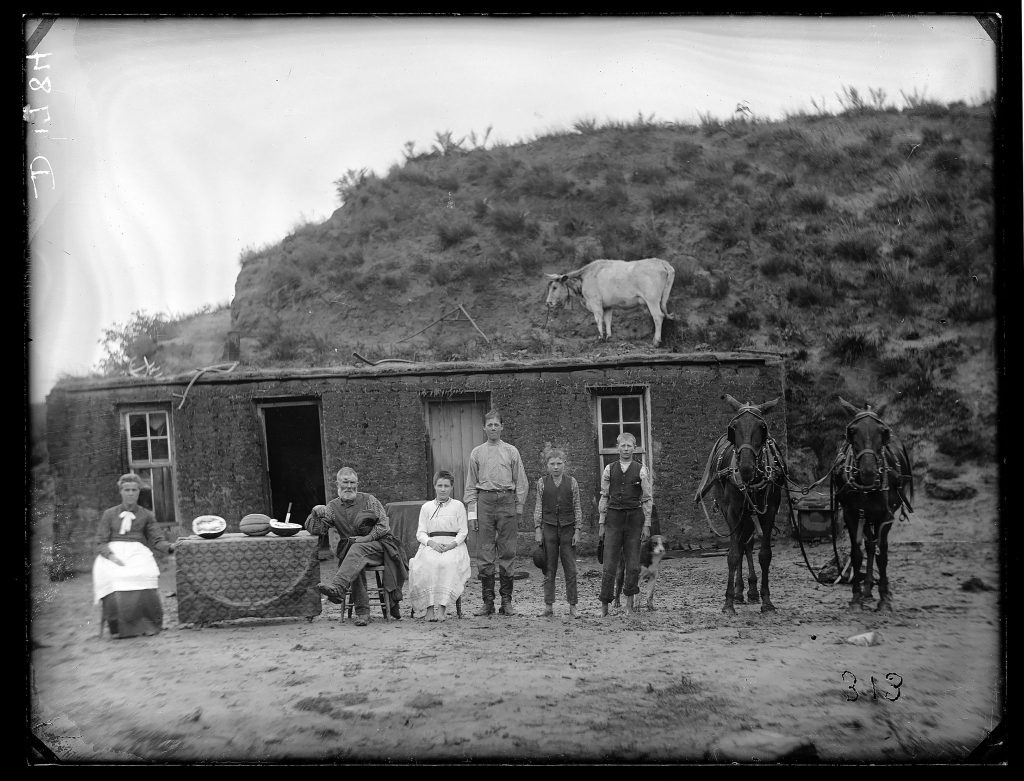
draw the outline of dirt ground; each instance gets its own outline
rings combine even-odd
[[[530,576],[515,582],[516,617],[387,621],[378,618],[362,629],[339,619],[339,607],[325,602],[325,612],[314,619],[227,622],[199,629],[178,626],[172,561],[161,575],[166,631],[157,636],[116,640],[100,638],[88,575],[53,584],[33,567],[29,656],[30,764],[67,763],[573,763],[771,761],[760,748],[731,753],[722,738],[748,738],[782,746],[781,735],[808,744],[823,763],[970,763],[983,761],[975,751],[1002,720],[1006,663],[1001,606],[999,509],[994,471],[974,481],[982,490],[972,499],[945,501],[930,497],[919,483],[912,520],[893,527],[889,568],[895,609],[891,615],[848,610],[849,586],[823,586],[810,578],[796,541],[777,536],[770,575],[775,614],[762,614],[756,604],[738,605],[735,617],[722,614],[726,566],[724,555],[678,554],[662,563],[653,612],[599,616],[599,565],[592,557],[579,560],[580,620],[568,619],[559,573],[555,619],[542,619],[542,576],[528,559],[517,562]],[[806,546],[812,564],[826,562],[832,546],[821,543]],[[480,605],[479,583],[473,580],[463,600],[467,615]],[[873,630],[882,637],[878,645],[858,646],[844,639]]]

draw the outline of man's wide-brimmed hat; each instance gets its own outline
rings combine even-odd
[[[534,565],[546,575],[546,555],[542,545],[538,544],[533,550],[532,557]]]
[[[377,516],[374,512],[367,510],[358,512],[354,520],[354,527],[357,534],[364,536],[368,534],[378,522]]]

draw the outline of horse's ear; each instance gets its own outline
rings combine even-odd
[[[861,410],[854,405],[844,399],[840,396],[837,396],[838,400],[842,407],[852,414],[857,415]]]
[[[775,407],[778,403],[782,397],[776,397],[775,399],[765,402],[758,406],[758,408],[761,413],[765,413],[769,411]]]
[[[721,398],[725,400],[736,410],[739,410],[744,405],[729,394],[723,394]]]

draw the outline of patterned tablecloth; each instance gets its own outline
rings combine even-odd
[[[178,539],[175,544],[176,582],[179,621],[183,623],[204,623],[241,618],[266,618],[300,616],[311,619],[322,612],[321,598],[317,588],[320,576],[318,538],[304,530],[291,537],[267,536],[249,536],[239,533],[229,534],[210,540],[195,536]]]

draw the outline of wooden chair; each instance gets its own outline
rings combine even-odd
[[[365,567],[361,576],[365,579],[367,574],[371,572],[375,575],[376,587],[367,583],[367,591],[370,598],[377,597],[384,619],[388,621],[390,605],[388,593],[384,585],[384,565]],[[353,616],[354,605],[352,589],[350,587],[346,593],[343,612],[349,619]]]

